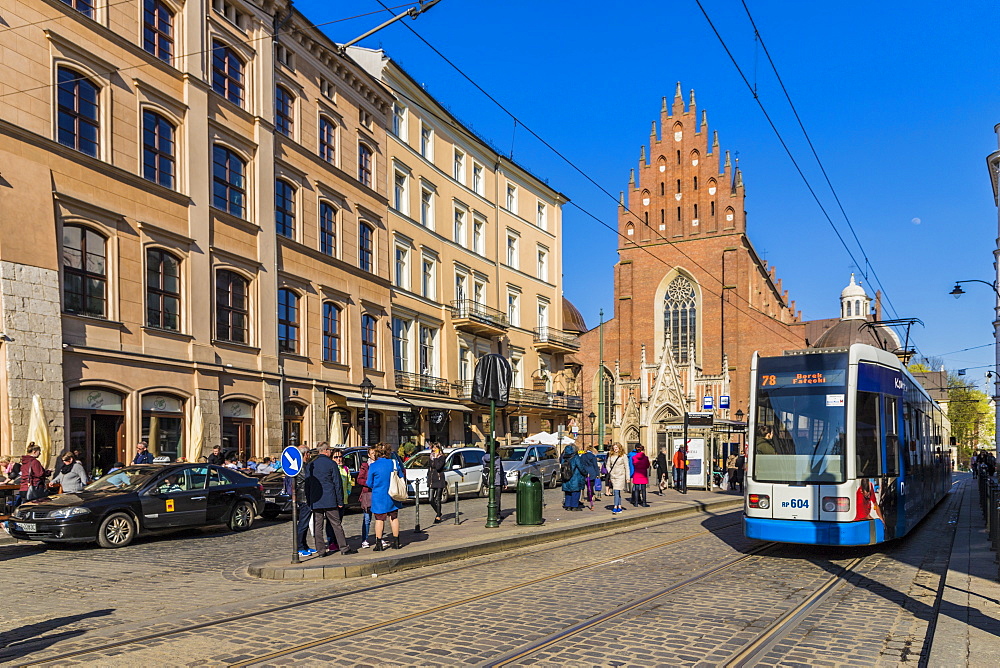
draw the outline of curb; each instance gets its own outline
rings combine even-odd
[[[385,574],[501,552],[538,544],[594,533],[617,530],[623,527],[649,523],[679,515],[698,514],[742,508],[743,497],[710,503],[698,502],[692,506],[661,511],[625,518],[612,519],[571,527],[551,529],[513,537],[458,545],[440,550],[417,552],[394,558],[382,558],[375,561],[350,565],[313,565],[309,562],[303,565],[291,565],[283,561],[270,560],[253,563],[246,569],[249,575],[264,579],[281,580],[302,580],[341,579]]]

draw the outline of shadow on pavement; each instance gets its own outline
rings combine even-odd
[[[87,613],[58,617],[9,630],[4,632],[0,641],[0,660],[10,660],[20,658],[47,648],[56,643],[72,636],[79,636],[86,630],[69,630],[47,636],[43,635],[48,632],[87,619],[112,615],[116,609],[99,609]]]

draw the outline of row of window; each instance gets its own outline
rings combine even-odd
[[[66,224],[63,228],[63,310],[68,313],[100,318],[108,318],[108,268],[105,238],[89,228]],[[181,332],[181,259],[166,250],[151,248],[146,251],[146,327]],[[217,270],[215,278],[215,338],[220,341],[250,345],[250,283],[247,278],[232,270]],[[302,351],[300,295],[284,287],[278,291],[278,346],[280,352],[298,354]],[[324,302],[322,309],[323,362],[342,363],[342,307],[332,302]],[[365,368],[377,368],[377,318],[363,313],[361,320],[362,361]]]
[[[486,197],[485,167],[477,161],[472,160],[471,180],[468,180],[466,152],[454,147],[452,159],[451,175],[454,180],[467,187],[480,196]],[[421,119],[419,126],[419,139],[418,150],[421,156],[430,162],[434,162],[434,146],[435,134],[433,128]],[[408,142],[408,108],[398,103],[394,103],[391,132],[405,143]],[[518,216],[518,199],[519,189],[517,185],[508,181],[506,185],[504,207],[508,211]],[[548,221],[548,205],[540,200],[536,202],[535,223],[540,229],[547,229]],[[397,170],[395,184],[398,191],[400,187],[399,179],[408,177],[407,170]],[[396,209],[404,213],[409,213],[406,209],[397,194]]]

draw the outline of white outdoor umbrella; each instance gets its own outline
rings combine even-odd
[[[191,431],[185,456],[188,462],[197,462],[203,451],[205,427],[203,413],[199,404],[194,409],[191,422]]]
[[[522,444],[548,444],[548,440],[544,440],[549,436],[548,433],[543,431],[536,434],[531,435],[522,440]]]
[[[42,404],[40,395],[34,394],[32,398],[32,405],[27,436],[27,443],[33,442],[42,449],[39,459],[43,466],[48,468],[50,461],[52,444],[45,412]]]
[[[330,421],[328,439],[328,443],[333,446],[344,445],[343,430],[343,423],[341,413],[338,411],[333,411],[330,415]]]

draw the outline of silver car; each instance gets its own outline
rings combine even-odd
[[[488,492],[482,481],[483,462],[485,451],[478,448],[461,447],[463,448],[445,448],[445,473],[446,487],[442,496],[447,501],[455,492],[457,482],[459,494],[476,494],[484,497]],[[421,499],[428,499],[427,475],[430,458],[430,450],[426,449],[415,454],[405,462],[407,486],[410,498],[414,498],[415,486]]]
[[[555,446],[547,445],[531,445],[523,444],[519,445],[500,447],[498,451],[507,479],[507,489],[511,491],[515,490],[520,477],[530,473],[536,475],[548,488],[555,488],[559,482],[559,456]]]

